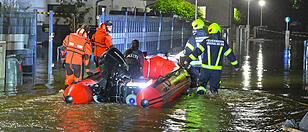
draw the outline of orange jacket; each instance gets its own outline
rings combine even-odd
[[[101,56],[106,50],[107,49],[108,49],[113,45],[112,40],[112,38],[109,33],[108,33],[106,29],[106,25],[105,24],[101,24],[100,27],[96,28],[98,30],[94,33],[96,34],[93,34],[92,39],[94,42],[94,56]]]
[[[68,64],[73,64],[82,65],[86,66],[87,69],[90,60],[90,56],[92,53],[92,48],[89,39],[87,38],[87,34],[84,29],[78,29],[76,33],[72,33],[69,35],[67,35],[63,42],[63,43],[61,51],[62,55],[65,55],[66,52],[66,58],[65,62]]]

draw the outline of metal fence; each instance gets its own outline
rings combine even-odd
[[[7,54],[14,54],[22,56],[24,58],[23,65],[25,68],[26,66],[25,72],[31,73],[33,74],[35,73],[36,55],[36,11],[30,12],[19,11],[15,9],[1,8],[0,9],[0,40],[5,41],[6,41],[7,50]]]
[[[104,15],[100,16],[99,23],[103,22],[110,19],[113,23],[113,28],[111,34],[113,43],[116,48],[123,52],[130,47],[131,40],[138,39],[140,42],[140,50],[149,52],[147,54],[153,54],[169,52],[177,52],[181,50],[188,39],[192,34],[192,29],[190,23],[187,23],[184,19],[177,17],[162,17],[162,15],[158,16],[146,16],[146,12],[143,16],[133,16],[123,15],[122,16],[118,15],[106,15],[102,13]]]

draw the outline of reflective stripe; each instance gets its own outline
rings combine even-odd
[[[189,64],[194,65],[201,65],[203,63],[200,61],[193,61]]]
[[[206,92],[207,91],[205,87],[201,86],[200,85],[197,89],[197,92],[202,90],[202,91]]]
[[[199,47],[198,48],[203,52],[205,50],[203,46],[201,44],[197,46]]]
[[[201,55],[197,57],[199,58],[195,61],[193,61],[189,64],[194,65],[197,66],[195,65],[200,65],[200,67],[202,63],[202,59]]]
[[[208,36],[204,37],[196,37],[196,41],[201,40],[201,42],[205,39],[209,38],[208,37]]]
[[[231,52],[232,50],[230,48],[223,54],[226,56],[228,56]]]
[[[198,59],[192,54],[190,55],[188,56],[193,60]]]
[[[202,68],[214,70],[222,70],[222,66],[214,66],[202,64],[202,66],[201,64]]]
[[[221,54],[223,49],[222,45],[219,50],[219,51],[216,62],[215,66],[218,66],[221,56]]]
[[[236,61],[231,62],[232,65],[237,65],[238,63],[237,59]]]
[[[187,47],[193,51],[194,51],[194,46],[193,46],[189,43],[187,41],[186,46]]]
[[[210,45],[207,45],[207,49],[208,61],[208,65],[211,65],[211,58]]]

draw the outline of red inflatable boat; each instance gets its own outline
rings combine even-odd
[[[128,104],[138,105],[142,107],[159,107],[185,92],[189,87],[191,82],[190,77],[186,70],[182,68],[177,68],[176,63],[170,60],[165,59],[159,56],[155,56],[145,61],[143,69],[144,75],[147,80],[141,80],[144,82],[137,82],[140,80],[136,80],[128,82],[120,81],[121,82],[125,82],[119,86],[112,89],[116,89],[117,93],[116,97],[118,97],[115,102],[127,103]],[[102,80],[102,76],[99,72],[75,84],[70,85],[64,92],[63,99],[68,103],[89,103],[93,101],[93,94],[90,87],[96,84]],[[117,80],[122,80],[120,79],[114,79]]]
[[[168,74],[162,78],[159,79],[149,86],[143,89],[142,89],[138,92],[136,100],[138,105],[142,107],[159,107],[166,103],[171,101],[176,97],[180,95],[187,90],[190,86],[191,82],[190,77],[187,71],[182,68],[179,69]]]

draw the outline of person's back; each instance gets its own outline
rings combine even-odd
[[[203,53],[202,62],[202,67],[200,79],[202,84],[198,87],[197,92],[199,94],[205,94],[208,81],[210,82],[210,89],[211,93],[216,94],[217,94],[221,83],[220,76],[221,78],[221,73],[223,60],[223,56],[226,56],[234,67],[235,67],[236,72],[239,68],[239,65],[237,60],[231,48],[230,49],[228,45],[221,37],[221,30],[220,26],[216,23],[212,23],[208,28],[210,36],[206,39],[194,50],[192,54],[190,54],[184,63],[184,67],[188,67],[188,64],[192,61],[197,59],[197,57]]]
[[[97,71],[100,71],[98,64],[99,57],[108,49],[112,47],[113,46],[112,39],[111,35],[107,32],[110,32],[112,29],[112,25],[113,25],[111,21],[106,21],[106,23],[101,23],[99,27],[97,28],[95,33],[94,33],[92,37],[92,41],[94,41],[94,60],[96,64],[96,67]]]
[[[133,40],[132,43],[132,47],[128,49],[124,52],[124,56],[127,63],[129,67],[129,72],[131,77],[134,78],[139,78],[139,77],[143,76],[142,67],[143,69],[144,61],[144,57],[143,53],[139,50],[139,41],[137,40]]]
[[[89,63],[90,56],[92,53],[92,48],[89,40],[87,37],[87,31],[83,28],[79,28],[76,33],[72,33],[65,38],[63,42],[63,45],[61,51],[62,55],[66,54],[66,58],[64,58],[66,63],[65,67],[66,71],[66,78],[65,83],[66,87],[72,83],[73,82],[77,82],[83,79],[83,70],[85,66],[87,74],[92,74],[88,65]]]
[[[191,54],[204,39],[208,38],[208,36],[204,30],[204,26],[205,26],[204,22],[200,19],[197,19],[192,22],[193,32],[193,36],[190,37],[186,44],[184,48],[184,56],[187,56]],[[191,68],[188,69],[189,74],[190,72],[191,78],[191,86],[189,87],[197,87],[198,85],[200,70],[202,62],[202,55],[198,56],[196,60],[195,60],[190,63],[191,67]]]

